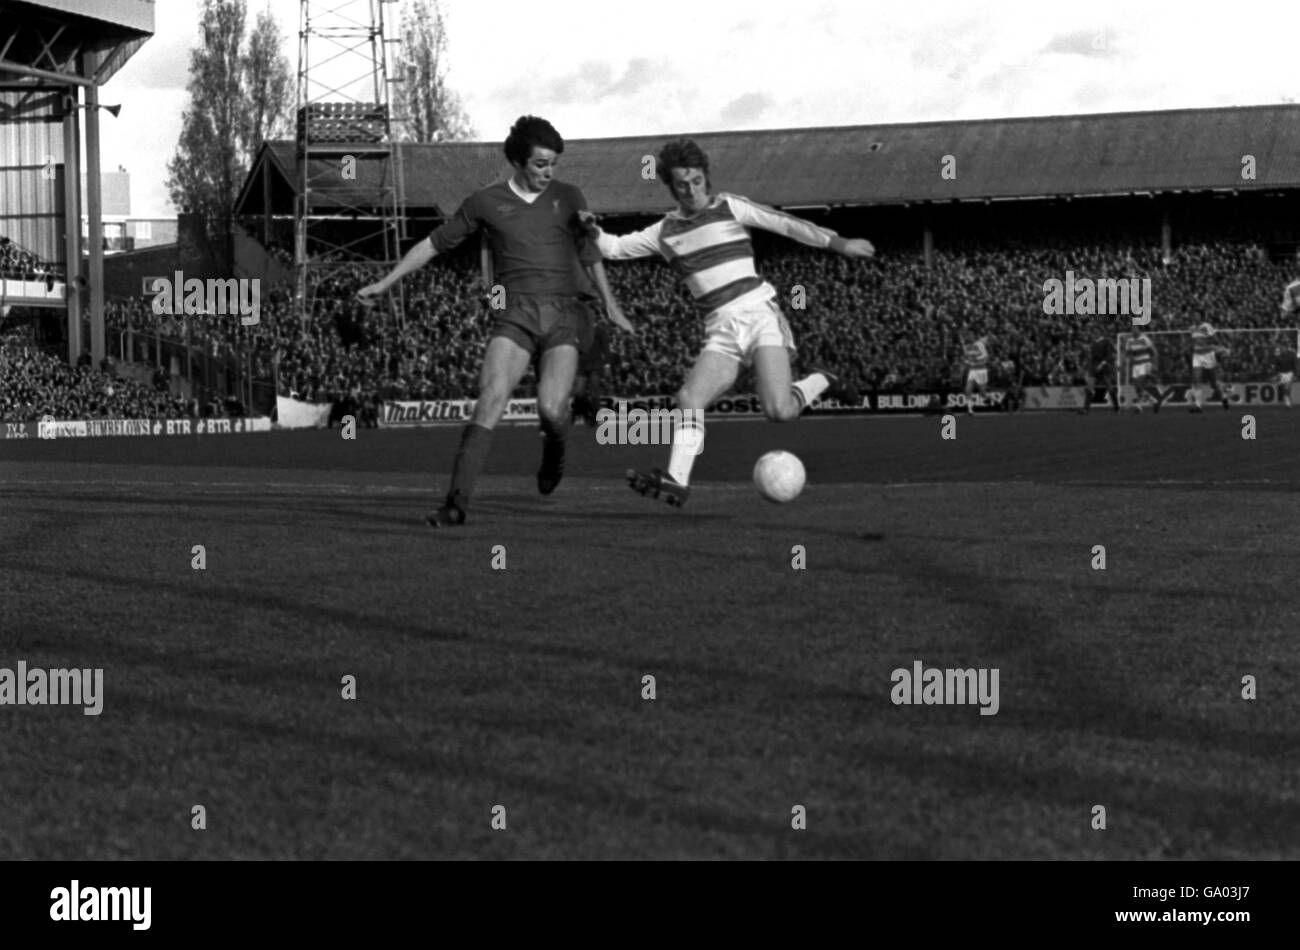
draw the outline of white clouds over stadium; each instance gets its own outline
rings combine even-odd
[[[1267,0],[1242,11],[1169,2],[1061,4],[1018,0],[977,5],[942,0],[921,5],[841,0],[794,4],[746,0],[657,0],[651,3],[567,0],[544,5],[508,0],[444,1],[451,41],[449,73],[482,137],[496,140],[522,111],[547,115],[569,138],[669,133],[677,131],[773,128],[1261,104],[1300,99],[1294,48],[1300,8],[1293,0]],[[126,103],[120,118],[104,122],[104,167],[124,166],[132,173],[134,214],[166,214],[165,167],[179,133],[189,46],[195,42],[199,0],[167,0],[157,6],[157,34],[104,90],[103,101]],[[290,42],[287,54],[296,61],[297,0],[268,0]],[[264,0],[249,0],[250,19]]]

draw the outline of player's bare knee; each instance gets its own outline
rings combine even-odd
[[[783,422],[790,421],[798,417],[800,411],[797,402],[793,399],[779,402],[765,402],[763,406],[764,417],[769,421],[776,422]]]
[[[702,414],[704,407],[701,403],[701,400],[694,393],[684,388],[676,393],[674,397],[676,408],[680,409],[684,413],[688,412]]]
[[[474,415],[475,421],[481,424],[494,424],[503,413],[509,394],[489,388],[481,391],[475,404]]]
[[[558,426],[568,421],[567,399],[562,400],[554,397],[546,397],[538,399],[538,411],[542,419],[554,426]]]

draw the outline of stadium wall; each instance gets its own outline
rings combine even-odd
[[[45,262],[58,263],[65,261],[63,239],[63,128],[56,92],[37,93],[0,90],[0,200],[0,233]]]
[[[243,228],[236,228],[234,234],[235,249],[234,276],[243,279],[260,279],[265,287],[272,287],[278,284],[290,284],[293,280],[292,269],[283,265],[261,242],[251,236]]]
[[[829,399],[806,412],[811,417],[916,415],[966,411],[968,404],[978,415],[1008,411],[1006,390],[991,389],[985,394],[922,392],[866,395],[859,405],[845,405]],[[382,405],[378,420],[382,428],[402,428],[464,424],[472,416],[476,400],[468,399],[386,401]],[[1077,411],[1083,409],[1083,386],[1026,388],[1022,409],[1037,411]],[[1282,405],[1283,384],[1266,381],[1223,383],[1232,406],[1265,407]],[[757,394],[726,395],[707,409],[709,419],[765,419]],[[625,413],[672,409],[674,402],[672,395],[601,397],[601,410]],[[502,421],[535,423],[538,419],[535,399],[511,399]],[[324,425],[331,405],[297,403],[300,408],[289,416],[303,426]],[[1174,408],[1190,408],[1193,404],[1190,385],[1175,385],[1163,388],[1169,394],[1164,405]],[[1121,407],[1130,407],[1135,401],[1135,391],[1128,385],[1121,387]],[[1293,396],[1300,396],[1300,384],[1292,385]],[[284,426],[286,417],[282,407],[279,420]],[[281,406],[294,401],[280,397]]]
[[[78,438],[149,437],[204,435],[230,435],[272,431],[271,419],[263,417],[192,419],[119,419],[57,420],[47,417],[38,422],[15,423],[11,422],[0,424],[0,438],[9,440],[38,439],[44,440]]]
[[[121,437],[128,436],[221,435],[299,428],[322,428],[329,424],[333,403],[312,404],[279,396],[275,424],[267,417],[196,419],[132,419],[56,420],[49,416],[37,423],[0,423],[0,439]],[[948,394],[944,403],[938,394],[915,393],[904,396],[884,395],[865,397],[862,405],[821,404],[808,411],[812,417],[910,415],[965,411],[966,397],[961,393]],[[473,414],[474,400],[390,401],[382,405],[378,423],[385,428],[405,428],[462,424]],[[1025,391],[1026,410],[1079,411],[1083,405],[1083,387],[1034,387]],[[1282,405],[1283,384],[1270,382],[1224,383],[1232,407],[1270,407]],[[708,416],[716,421],[763,420],[762,410],[757,395],[743,394],[724,398],[708,409]],[[625,421],[629,413],[672,408],[673,396],[635,396],[626,399],[602,398],[602,409],[616,414],[605,418],[614,423],[621,409]],[[538,419],[535,399],[510,400],[502,422],[535,425]],[[977,415],[1005,411],[1005,392],[992,391],[972,398],[972,406]],[[1165,408],[1189,410],[1193,404],[1190,385],[1168,386]],[[1120,399],[1122,409],[1134,404],[1134,390],[1128,385],[1121,387]],[[1293,402],[1300,394],[1300,384],[1290,384]],[[1109,399],[1093,406],[1099,410],[1110,407]]]
[[[142,279],[152,276],[169,276],[179,269],[187,275],[205,279],[216,274],[215,265],[204,233],[201,219],[195,214],[180,214],[177,220],[178,239],[176,243],[162,245],[105,257],[104,266],[105,293],[106,298],[139,298],[143,296]]]

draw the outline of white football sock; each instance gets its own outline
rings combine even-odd
[[[691,470],[696,458],[702,450],[704,438],[704,427],[702,422],[690,419],[688,412],[687,418],[675,429],[668,471],[669,476],[683,486],[688,485]]]
[[[792,388],[799,393],[803,400],[803,405],[807,407],[817,400],[831,384],[823,373],[814,373],[792,384]]]

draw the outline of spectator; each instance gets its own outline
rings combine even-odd
[[[982,323],[989,327],[993,360],[1012,362],[1018,387],[1074,384],[1095,337],[1116,332],[1116,316],[1050,315],[1043,313],[1043,281],[1073,271],[1079,275],[1148,278],[1158,307],[1147,330],[1188,330],[1202,310],[1218,328],[1246,328],[1276,325],[1278,290],[1295,277],[1292,262],[1271,262],[1249,230],[1224,226],[1211,235],[1191,232],[1165,261],[1158,244],[1117,233],[1022,231],[1014,236],[953,233],[935,247],[928,268],[919,250],[872,235],[879,256],[868,266],[755,240],[760,268],[787,301],[797,285],[804,288],[808,307],[789,313],[800,345],[798,367],[830,362],[855,365],[863,388],[879,393],[946,392],[961,361],[960,325]],[[309,296],[315,303],[304,322],[295,315],[292,287],[274,287],[263,295],[260,323],[244,328],[237,318],[193,318],[194,344],[219,360],[243,360],[279,381],[279,392],[321,402],[349,398],[362,424],[376,423],[381,400],[463,398],[477,389],[474,375],[487,335],[476,254],[458,255],[410,286],[404,320],[356,305],[354,291],[383,273],[381,265],[351,264],[316,280]],[[606,391],[628,395],[674,392],[698,347],[699,326],[686,295],[668,273],[654,264],[627,263],[608,272],[615,292],[639,332],[613,336]],[[75,371],[56,360],[29,356],[0,363],[0,419],[35,419],[46,411],[63,418],[114,415],[124,418],[179,415],[187,410],[169,395],[170,374],[159,368],[149,389],[94,371],[86,353]],[[185,321],[153,313],[147,299],[110,301],[104,312],[109,329],[183,339]],[[1272,376],[1272,340],[1242,336],[1232,341],[1230,372],[1235,379]],[[1190,372],[1190,337],[1158,338],[1163,365],[1183,374]],[[37,262],[0,238],[0,270],[37,273]],[[533,394],[531,376],[523,384],[523,396]]]

